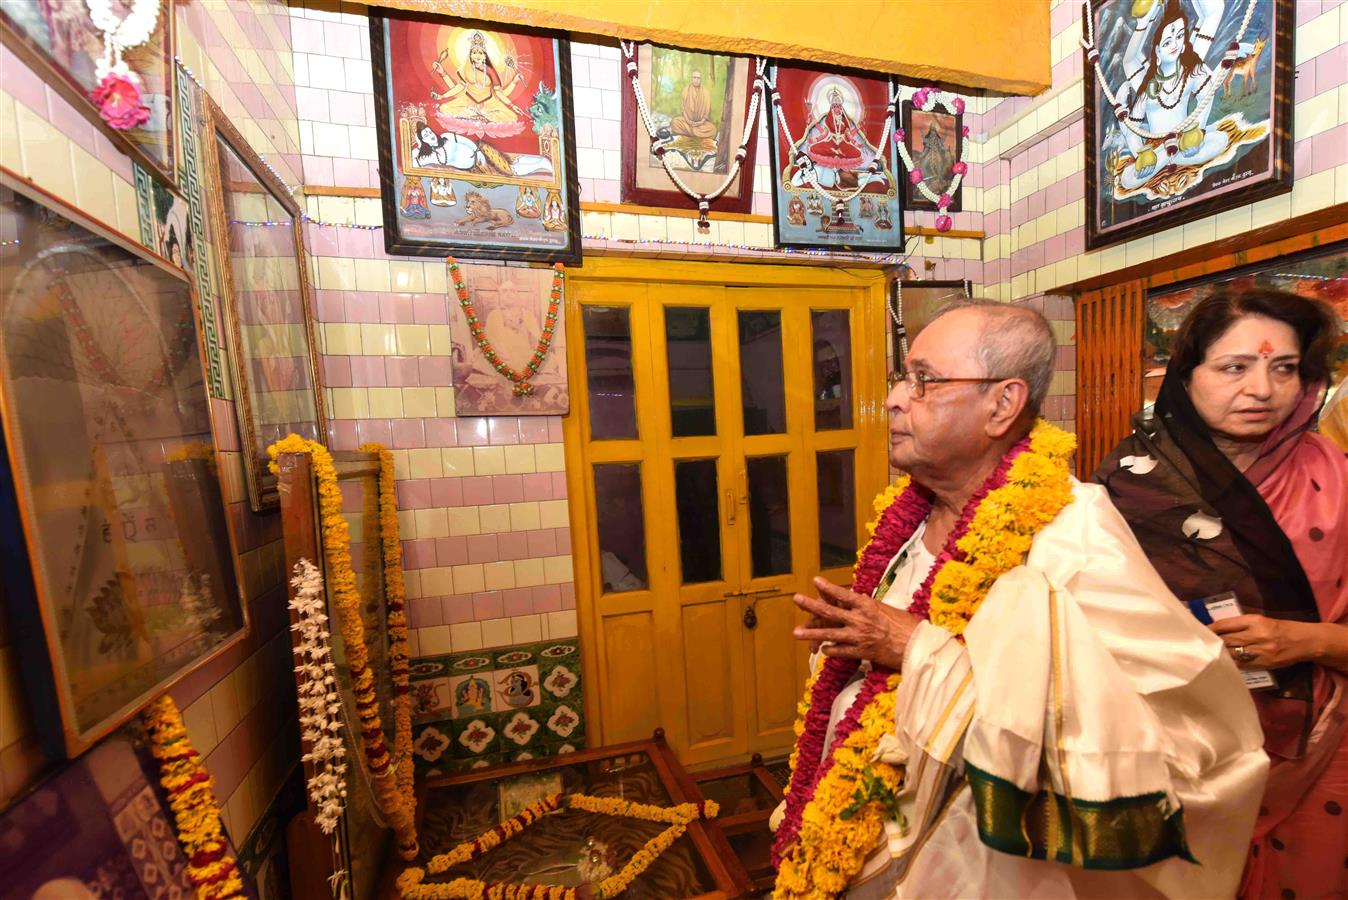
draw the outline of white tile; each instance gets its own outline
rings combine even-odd
[[[417,629],[418,645],[419,652],[412,655],[429,656],[441,655],[453,652],[451,626],[441,625]]]
[[[477,622],[452,624],[450,627],[454,652],[459,652],[471,650],[479,650],[484,648],[481,624]]]
[[[512,633],[512,643],[517,644],[529,643],[543,640],[542,631],[542,615],[525,615],[510,618]]]
[[[546,614],[548,621],[548,632],[547,639],[557,639],[577,636],[578,632],[576,614],[576,610],[563,610]]]
[[[510,646],[513,642],[511,619],[506,618],[484,620],[480,624],[482,648],[489,649]]]

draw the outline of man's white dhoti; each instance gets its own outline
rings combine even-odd
[[[1074,501],[1036,537],[1024,565],[999,578],[960,641],[938,626],[921,623],[907,649],[896,701],[896,734],[907,759],[907,777],[899,799],[905,823],[888,823],[888,839],[854,881],[848,897],[1221,897],[1234,895],[1268,768],[1253,702],[1223,644],[1167,590],[1101,487],[1073,482]]]

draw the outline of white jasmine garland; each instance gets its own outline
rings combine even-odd
[[[108,74],[115,73],[129,77],[135,77],[122,59],[123,52],[145,43],[153,33],[160,13],[161,0],[133,0],[130,11],[121,19],[112,11],[111,0],[85,0],[93,24],[104,34],[104,52],[96,66],[95,75],[100,80]]]
[[[343,708],[331,655],[331,645],[323,578],[316,565],[302,557],[295,565],[291,585],[296,589],[289,605],[296,615],[296,621],[291,627],[300,637],[294,650],[298,680],[299,721],[304,744],[308,749],[302,760],[312,764],[313,774],[307,785],[310,800],[316,810],[315,821],[323,832],[333,837],[335,858],[339,858],[335,830],[344,812],[346,797],[346,748],[343,736]],[[345,872],[338,872],[343,878],[340,887],[334,882],[334,896],[345,896]]]

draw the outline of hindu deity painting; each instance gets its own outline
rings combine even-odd
[[[953,165],[961,159],[963,148],[963,113],[952,114],[937,108],[927,111],[914,108],[911,100],[904,100],[901,112],[904,141],[916,168],[921,169],[923,182],[932,193],[939,196],[948,192],[954,176]],[[938,206],[923,195],[915,184],[905,182],[905,209],[935,211]],[[946,212],[960,212],[962,208],[962,192],[956,191]]]
[[[636,47],[637,79],[656,133],[655,137],[666,149],[666,159],[691,190],[704,193],[718,188],[732,169],[743,133],[751,95],[753,61],[747,58],[703,53],[642,43]],[[624,77],[622,125],[623,200],[643,205],[693,209],[697,205],[675,186],[653,149],[653,140],[638,110],[635,91]],[[732,212],[750,212],[752,197],[752,176],[757,140],[750,139],[742,169],[712,208]]]
[[[392,14],[370,17],[386,247],[389,253],[437,256],[452,252],[464,257],[576,262],[580,256],[579,211],[571,108],[569,46],[566,39],[542,32],[443,18]]]
[[[897,187],[898,153],[889,139],[891,125],[888,114],[889,88],[885,80],[804,69],[777,68],[777,103],[781,109],[769,125],[772,157],[774,224],[778,246],[849,250],[896,251],[902,248],[902,198]]]
[[[1267,0],[1105,0],[1093,3],[1091,27],[1094,42],[1086,61],[1086,222],[1088,248],[1116,243],[1292,189],[1292,103],[1291,5]]]

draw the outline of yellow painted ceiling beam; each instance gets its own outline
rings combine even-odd
[[[628,39],[751,56],[760,55],[899,75],[907,80],[1017,94],[1037,94],[1051,86],[1049,0],[491,0],[376,0],[375,5]]]

